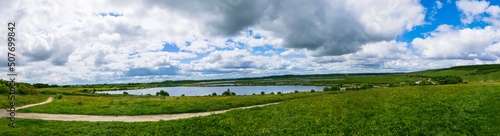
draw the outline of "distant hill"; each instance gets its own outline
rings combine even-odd
[[[485,65],[474,65],[456,66],[448,68],[429,70],[422,71],[416,72],[412,72],[409,74],[414,75],[437,76],[443,76],[452,75],[461,76],[464,80],[466,82],[483,82],[500,81],[500,64],[487,64]]]

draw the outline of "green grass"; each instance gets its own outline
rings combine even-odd
[[[92,88],[74,87],[51,87],[49,88],[41,88],[37,89],[42,93],[49,94],[55,94],[59,93],[68,94],[74,94],[89,93],[93,91],[94,89],[97,91],[111,91],[119,88]],[[83,92],[84,89],[88,90],[86,91],[88,92]]]
[[[200,112],[220,110],[239,107],[277,102],[299,98],[320,95],[320,93],[291,93],[293,94],[273,95],[237,96],[191,97],[163,97],[166,99],[161,99],[162,97],[153,96],[149,97],[139,96],[75,96],[67,95],[60,99],[56,99],[51,103],[34,107],[19,110],[19,112],[57,113],[72,114],[101,115],[139,115],[162,114],[168,114],[192,112]]]
[[[352,91],[347,93],[333,94],[322,93],[322,95],[291,100],[275,105],[243,110],[235,110],[226,113],[180,120],[153,122],[130,123],[112,122],[71,122],[18,119],[17,128],[10,128],[6,125],[0,125],[1,135],[147,135],[309,135],[313,134],[320,135],[498,135],[500,128],[500,84],[462,84],[460,85],[422,86],[390,88],[378,88],[360,91]],[[0,124],[8,124],[8,120],[0,118]]]
[[[461,66],[449,68],[441,69],[429,70],[416,72],[408,73],[410,75],[414,75],[435,76],[451,76],[453,75],[462,77],[464,80],[464,82],[496,82],[500,81],[500,65],[496,64],[497,65],[489,65],[467,66]]]
[[[49,98],[49,95],[46,95],[40,94],[38,95],[16,95],[16,107],[21,107],[19,106],[30,104],[37,103],[45,101]],[[0,95],[0,108],[2,109],[9,108],[11,100],[8,99],[8,95],[4,94],[2,95]]]

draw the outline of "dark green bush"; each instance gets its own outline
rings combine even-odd
[[[324,87],[323,90],[323,92],[326,92],[332,90],[328,87]]]
[[[235,92],[231,92],[230,89],[227,89],[227,91],[224,91],[222,94],[222,96],[227,96],[236,95]]]
[[[59,93],[55,95],[55,98],[58,99],[62,99],[63,98],[63,94]]]
[[[156,96],[169,96],[169,93],[163,90],[160,90],[160,92],[158,92],[157,91]]]
[[[439,83],[440,84],[458,84],[463,82],[463,79],[461,77],[457,76],[435,76],[431,78],[433,79],[431,80],[433,80]]]

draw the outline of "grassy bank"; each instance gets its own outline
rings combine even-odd
[[[200,112],[220,110],[239,107],[262,104],[275,102],[319,95],[322,95],[319,93],[297,93],[278,95],[266,95],[244,96],[238,96],[188,97],[181,97],[135,96],[65,96],[61,99],[56,99],[51,103],[25,109],[19,110],[19,112],[57,113],[62,114],[75,114],[98,115],[139,115],[162,114],[168,114],[194,112]]]
[[[30,104],[37,103],[45,101],[49,98],[49,95],[37,94],[39,95],[16,95],[16,107],[21,107],[19,106]],[[4,94],[2,95],[0,95],[0,108],[3,109],[10,107],[10,100],[8,99],[8,95]]]
[[[0,129],[3,135],[130,135],[305,135],[309,134],[330,135],[498,135],[500,128],[500,84],[462,84],[460,85],[422,86],[391,88],[380,88],[336,94],[326,94],[287,101],[280,104],[264,107],[245,110],[237,110],[222,114],[180,120],[140,123],[102,122],[98,123],[84,122],[68,122],[19,119],[16,129],[12,129],[5,125],[0,125]],[[0,124],[8,124],[7,119],[1,119]]]

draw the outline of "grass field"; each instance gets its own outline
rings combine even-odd
[[[441,69],[429,70],[417,72],[407,73],[410,75],[415,75],[436,76],[446,76],[453,75],[462,77],[464,80],[464,82],[495,82],[500,81],[500,64],[495,64],[497,65],[489,65],[467,66],[461,66],[449,68]]]
[[[16,107],[18,107],[21,105],[25,105],[34,103],[38,103],[47,100],[49,97],[49,95],[46,95],[41,94],[37,95],[16,95]],[[0,108],[3,109],[10,107],[9,102],[10,104],[10,100],[8,99],[8,95],[3,94],[5,95],[0,95]]]
[[[93,88],[75,87],[51,87],[49,88],[39,88],[39,90],[41,93],[50,94],[58,94],[56,93],[67,94],[89,93],[91,92],[95,89],[97,91],[111,91],[119,88],[110,88],[112,87],[104,88]],[[85,93],[84,90],[87,90]]]
[[[65,96],[61,99],[56,99],[51,103],[20,110],[19,112],[57,113],[72,114],[103,115],[139,115],[162,114],[167,114],[193,112],[200,112],[220,110],[232,108],[276,102],[306,97],[321,95],[318,91],[318,93],[295,93],[279,95],[266,95],[244,96],[230,96],[180,97],[165,97],[161,99],[163,97],[153,96],[148,97],[144,96]]]
[[[70,122],[18,119],[17,128],[10,128],[6,125],[0,125],[1,135],[307,135],[311,134],[324,135],[498,135],[500,128],[500,84],[489,83],[491,84],[470,84],[427,86],[420,86],[389,88],[377,88],[359,91],[351,91],[347,93],[333,94],[324,93],[320,95],[286,101],[280,104],[265,107],[232,111],[222,114],[180,120],[140,123],[102,122],[97,123],[85,122]],[[0,124],[8,124],[7,119],[1,119]]]

